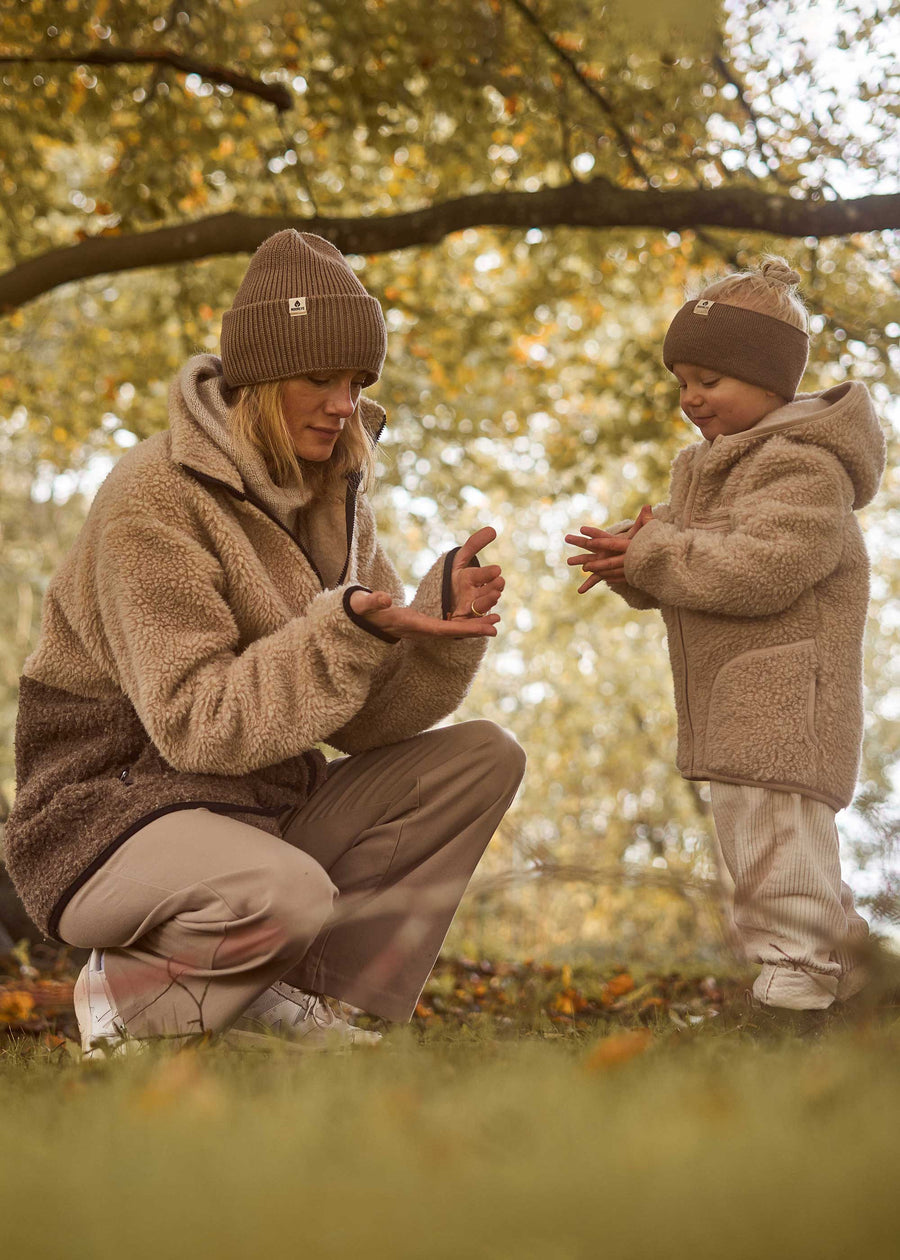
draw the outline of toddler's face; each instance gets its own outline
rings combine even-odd
[[[785,403],[784,399],[762,388],[696,365],[675,363],[672,368],[679,384],[681,408],[688,419],[698,428],[705,439],[711,441],[717,436],[739,433],[750,429],[768,414]]]

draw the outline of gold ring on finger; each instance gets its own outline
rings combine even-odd
[[[479,617],[483,615],[476,609],[474,599],[470,605],[471,612],[474,617]]]

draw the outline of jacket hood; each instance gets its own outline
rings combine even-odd
[[[818,393],[800,394],[792,401],[768,414],[760,423],[744,433],[724,436],[717,440],[730,446],[778,433],[792,442],[811,445],[827,450],[842,463],[854,487],[854,510],[860,509],[872,500],[879,486],[885,467],[886,443],[882,427],[877,417],[867,388],[861,382],[849,382]]]
[[[209,354],[192,356],[173,380],[169,390],[169,419],[172,457],[174,461],[225,483],[241,494],[245,487],[229,437],[229,413],[238,393],[226,387],[219,357]]]

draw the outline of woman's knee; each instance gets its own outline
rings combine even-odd
[[[479,760],[489,762],[495,772],[515,787],[521,782],[526,766],[526,755],[523,748],[509,732],[495,723],[486,719],[476,719],[451,728],[461,733],[467,747],[477,754]]]
[[[270,939],[272,949],[280,953],[293,954],[310,944],[331,914],[338,891],[322,866],[306,853],[285,844],[285,853],[250,872],[241,895],[240,917],[252,932],[252,924]]]

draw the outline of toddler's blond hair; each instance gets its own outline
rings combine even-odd
[[[698,299],[711,299],[724,304],[751,310],[780,319],[804,331],[808,331],[808,313],[797,288],[801,277],[782,256],[764,254],[758,266],[743,272],[729,274],[708,284],[694,296]]]

